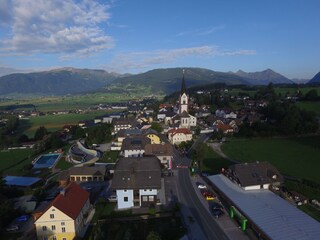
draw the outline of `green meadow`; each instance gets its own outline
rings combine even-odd
[[[204,150],[204,155],[203,159],[200,164],[201,166],[201,171],[206,172],[210,174],[216,174],[220,173],[222,168],[227,168],[234,163],[231,162],[226,159],[225,159],[220,156],[215,152],[214,152],[212,148],[206,145],[203,150]]]
[[[0,153],[0,172],[4,174],[15,174],[20,175],[20,174],[24,167],[30,164],[32,160],[30,160],[29,156],[32,156],[33,150],[31,149],[19,149],[15,150],[2,150]]]
[[[314,136],[312,137],[288,138],[249,139],[235,139],[223,145],[222,148],[223,152],[231,158],[241,162],[267,161],[277,167],[282,174],[302,179],[307,179],[320,184],[320,176],[319,172],[320,166],[320,136]]]

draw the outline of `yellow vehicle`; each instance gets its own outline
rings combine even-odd
[[[210,195],[207,195],[206,198],[206,200],[210,201],[215,199],[214,196]]]

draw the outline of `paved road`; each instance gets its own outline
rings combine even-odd
[[[191,214],[192,219],[201,227],[202,233],[198,231],[193,232],[193,229],[190,230],[189,237],[191,239],[208,239],[212,240],[216,239],[218,240],[229,239],[226,235],[221,229],[212,216],[200,200],[196,193],[190,178],[188,169],[180,169],[178,178],[180,195],[181,195],[180,202],[184,210],[188,210]]]

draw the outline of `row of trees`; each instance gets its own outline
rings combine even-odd
[[[263,136],[284,135],[307,134],[314,133],[318,131],[319,125],[316,114],[314,112],[301,109],[292,103],[284,102],[274,101],[269,103],[267,107],[260,109],[260,112],[266,117],[267,121],[263,122],[256,122],[251,125],[248,123],[243,124],[240,129],[238,135],[243,136]]]

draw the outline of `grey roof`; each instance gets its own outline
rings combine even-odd
[[[144,136],[135,136],[133,137],[129,137],[124,139],[122,145],[122,149],[120,150],[144,150],[144,149],[146,145],[151,143],[151,140],[148,138]]]
[[[120,158],[116,165],[114,175],[112,182],[112,189],[148,189],[152,188],[161,189],[161,166],[159,160],[155,157],[139,157],[137,158]]]
[[[252,163],[248,163],[236,164],[229,167],[233,172],[235,176],[243,187],[247,186],[258,185],[266,184],[270,183],[283,182],[283,178],[275,167],[270,164],[271,163],[265,162],[254,162]]]
[[[239,187],[222,174],[210,176],[208,178],[227,198],[231,200],[234,204],[243,214],[246,218],[260,228],[261,231],[271,239],[278,240],[308,240],[319,239],[320,233],[320,223],[315,220],[285,200],[268,190],[256,190],[246,191]]]
[[[83,166],[79,167],[73,167],[69,169],[69,174],[72,175],[89,175],[98,176],[102,175],[104,176],[106,172],[106,167],[104,166],[92,166],[90,167]]]
[[[117,137],[123,137],[135,135],[141,135],[142,133],[143,132],[139,129],[120,129],[117,134]]]
[[[68,180],[71,174],[72,175],[83,175],[102,176],[106,175],[106,166],[90,166],[92,167],[86,166],[82,166],[80,167],[73,167],[69,169],[66,171],[61,172],[58,177],[58,179],[59,181],[64,180]]]
[[[171,144],[167,143],[163,144],[147,144],[145,147],[145,153],[143,154],[147,155],[164,156],[173,156],[173,146]]]

